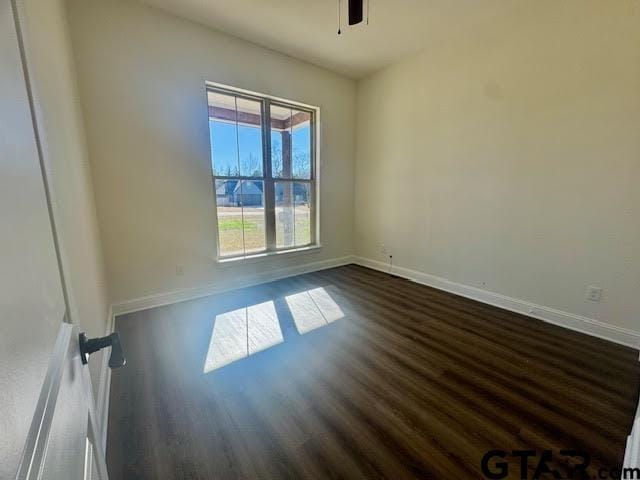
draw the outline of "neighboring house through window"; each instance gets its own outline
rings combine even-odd
[[[207,87],[212,166],[217,215],[218,255],[221,259],[304,248],[317,245],[316,207],[316,127],[317,109],[291,102],[219,87]]]

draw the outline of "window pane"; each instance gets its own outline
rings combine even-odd
[[[215,182],[218,222],[220,256],[232,256],[265,251],[266,245],[264,206],[264,182],[255,180],[225,179],[226,180],[216,179]]]
[[[213,170],[215,176],[238,176],[240,172],[238,160],[238,150],[236,122],[236,100],[234,96],[209,91],[208,93],[209,119],[211,154]]]
[[[271,105],[271,144],[272,170],[274,178],[290,178],[310,179],[311,175],[311,113],[275,105]]]
[[[294,233],[295,223],[293,201],[293,182],[275,182],[275,204],[276,244],[276,248],[284,248],[294,246],[295,232]]]
[[[220,180],[216,179],[215,184],[219,239],[219,250],[220,256],[227,256],[240,255],[244,253],[242,204],[238,202],[236,195],[236,188],[239,184],[239,180]]]
[[[264,181],[244,180],[240,184],[240,197],[243,207],[243,214],[244,236],[245,253],[254,253],[264,251],[266,247],[264,197]]]
[[[307,245],[311,242],[311,210],[310,206],[311,196],[310,185],[307,183],[293,182],[294,210],[295,227],[294,230],[296,246]]]
[[[208,92],[210,136],[212,152],[213,170],[215,176],[248,176],[261,177],[263,173],[262,131],[261,126],[262,102],[214,92]]]
[[[238,133],[240,175],[250,177],[263,177],[263,151],[261,122],[262,120],[262,106],[261,102],[237,97]]]
[[[292,168],[293,178],[306,179],[310,179],[311,175],[311,114],[307,112],[293,110],[291,120],[292,127],[291,128],[292,145],[291,149],[292,153]]]
[[[271,143],[271,151],[272,173],[273,178],[291,178],[292,174],[291,169],[291,127],[290,123],[291,113],[291,109],[275,105],[271,105],[270,111]]]
[[[275,182],[275,193],[276,199],[275,203],[276,223],[276,244],[277,248],[282,248],[307,245],[311,242],[311,207],[310,202],[312,198],[310,185],[305,182],[296,182],[282,181],[280,182]]]

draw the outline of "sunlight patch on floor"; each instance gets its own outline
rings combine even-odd
[[[285,298],[297,329],[300,334],[303,334],[326,325],[344,317],[344,313],[338,305],[324,288],[318,288],[292,295],[286,296]]]
[[[215,319],[212,336],[204,366],[204,374],[233,362],[283,342],[283,335],[273,301],[259,304],[217,315]]]

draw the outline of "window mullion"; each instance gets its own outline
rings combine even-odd
[[[265,98],[263,106],[263,117],[262,121],[263,139],[263,156],[264,162],[263,166],[264,178],[265,225],[266,229],[266,247],[267,251],[275,250],[276,246],[275,209],[275,190],[272,172],[270,118],[270,102]]]

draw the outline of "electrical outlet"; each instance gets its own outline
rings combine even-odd
[[[593,286],[588,286],[587,289],[586,298],[591,301],[598,302],[601,300],[602,294],[602,288]]]
[[[180,276],[184,275],[184,269],[182,265],[177,265],[176,268],[176,275]]]

